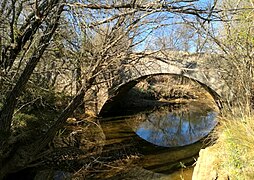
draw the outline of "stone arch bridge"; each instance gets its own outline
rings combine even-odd
[[[138,60],[131,63],[127,63],[126,62],[127,66],[122,66],[125,67],[118,72],[118,80],[113,82],[110,88],[101,87],[98,89],[96,102],[92,102],[94,109],[95,114],[98,114],[106,103],[114,101],[114,97],[122,93],[124,93],[136,85],[140,81],[152,76],[165,75],[176,75],[186,77],[193,81],[194,81],[201,85],[204,89],[210,93],[219,107],[221,108],[221,104],[220,97],[223,96],[223,91],[225,91],[225,84],[222,80],[220,73],[213,64],[211,60],[212,57],[204,54],[200,54],[196,55],[183,53],[179,52],[167,53],[166,55],[163,53],[152,53],[141,58],[137,58]]]

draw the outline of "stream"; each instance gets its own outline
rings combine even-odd
[[[120,88],[118,92],[107,101],[101,111],[102,118],[99,120],[105,137],[105,142],[101,156],[114,157],[121,156],[122,152],[127,158],[137,156],[138,160],[133,165],[140,170],[130,170],[130,172],[124,171],[117,175],[112,175],[112,179],[170,179],[174,180],[181,179],[190,180],[192,176],[193,166],[201,148],[205,148],[209,143],[209,135],[217,124],[217,117],[219,110],[211,94],[200,86],[195,82],[188,79],[189,78],[162,76],[157,76],[153,77],[149,77],[140,81],[131,82]],[[134,176],[138,171],[141,175]]]
[[[110,151],[109,149],[113,147],[115,149],[119,148],[126,152],[129,151],[134,151],[129,154],[137,154],[141,157],[136,165],[144,169],[160,175],[164,178],[168,179],[179,179],[182,177],[186,180],[191,178],[194,164],[200,149],[206,145],[203,141],[215,127],[217,123],[216,119],[217,113],[216,109],[210,106],[209,103],[198,101],[189,101],[188,103],[180,104],[175,104],[153,108],[146,111],[137,112],[130,115],[106,118],[101,120],[101,125],[106,137],[106,143],[104,147],[104,151]],[[121,178],[128,179],[125,176]]]
[[[77,114],[77,116],[67,119],[66,125],[61,129],[49,145],[49,150],[35,162],[39,166],[29,167],[19,172],[10,175],[7,179],[16,179],[21,177],[25,179],[42,180],[47,179],[64,180],[68,179],[115,180],[153,180],[160,179],[181,180],[179,179],[191,180],[195,162],[198,157],[200,149],[209,145],[210,141],[209,136],[217,124],[217,117],[219,109],[214,98],[214,94],[212,94],[194,81],[187,78],[164,76],[159,75],[157,76],[148,76],[144,79],[137,81],[131,81],[120,87],[115,93],[111,94],[106,102],[104,102],[98,117],[91,116],[85,113]]]

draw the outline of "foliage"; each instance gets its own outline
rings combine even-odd
[[[22,113],[16,113],[13,118],[13,128],[15,128],[14,132],[15,131],[17,131],[19,129],[25,131],[25,130],[27,127],[29,123],[38,122],[38,118],[33,115],[30,115]],[[35,128],[36,128],[36,126],[32,127]]]
[[[243,1],[225,0],[220,1],[219,7],[226,10],[221,12],[220,17],[222,22],[215,24],[211,25],[207,25],[206,28],[203,26],[206,30],[208,36],[207,38],[215,45],[211,49],[216,53],[221,54],[212,61],[217,68],[226,84],[230,88],[224,93],[227,93],[225,99],[229,106],[232,107],[232,105],[242,109],[242,110],[247,108],[249,110],[252,102],[253,92],[254,70],[254,56],[253,49],[254,45],[253,16],[254,14],[252,1],[247,0]],[[216,30],[214,30],[214,26],[217,26]],[[233,8],[236,12],[232,11]]]

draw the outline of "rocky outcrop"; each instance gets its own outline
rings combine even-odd
[[[228,180],[229,178],[228,176],[220,172],[219,168],[220,160],[217,156],[217,153],[215,152],[219,151],[219,146],[215,144],[215,145],[200,150],[199,157],[196,163],[196,166],[195,166],[192,178],[192,180]]]

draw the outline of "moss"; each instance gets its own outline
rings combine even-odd
[[[35,115],[31,115],[23,113],[18,113],[16,114],[15,114],[13,118],[13,122],[12,127],[14,131],[15,129],[15,131],[23,129],[23,130],[26,129],[29,123],[38,121],[38,119]]]

